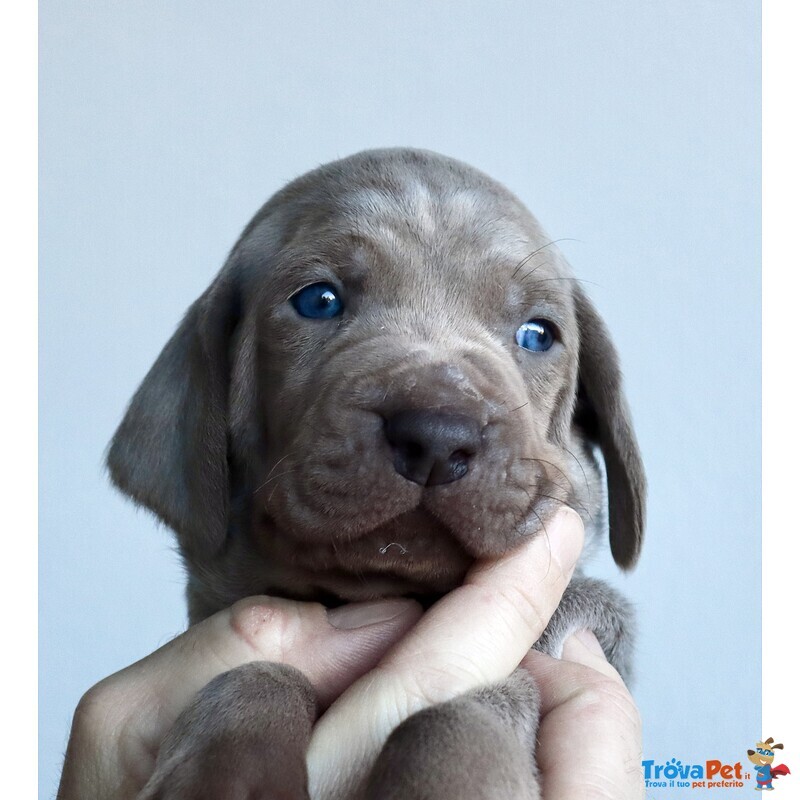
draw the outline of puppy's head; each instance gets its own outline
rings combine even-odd
[[[268,563],[273,586],[277,567],[295,576],[312,576],[318,588],[345,600],[396,592],[445,591],[457,582],[472,559],[501,553],[543,528],[558,505],[571,505],[583,516],[590,533],[607,521],[614,558],[624,568],[636,562],[643,533],[644,475],[620,382],[616,355],[604,325],[551,242],[521,203],[502,186],[468,166],[425,151],[370,151],[324,166],[298,179],[274,196],[247,226],[215,281],[191,308],[138,390],[111,444],[108,461],[114,482],[176,530],[189,563],[209,564],[246,540],[251,556]],[[604,457],[607,493],[599,488],[595,444]]]

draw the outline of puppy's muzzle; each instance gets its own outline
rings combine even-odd
[[[465,415],[425,410],[400,410],[385,420],[385,436],[392,449],[394,469],[403,477],[421,486],[430,487],[451,483],[462,478],[468,473],[471,460],[477,455],[481,441],[481,425],[478,420]]]

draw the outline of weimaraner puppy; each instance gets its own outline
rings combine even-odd
[[[463,163],[424,150],[388,149],[362,152],[311,171],[276,193],[247,225],[215,280],[189,310],[135,394],[109,448],[108,463],[114,483],[175,530],[187,570],[189,619],[197,622],[242,598],[261,594],[333,604],[404,595],[429,603],[458,585],[475,558],[498,556],[542,531],[555,509],[566,503],[582,515],[588,545],[608,535],[613,556],[622,569],[635,565],[643,535],[645,477],[613,347],[606,327],[556,248],[524,205],[503,186]],[[276,664],[256,663],[224,673],[201,692],[162,743],[155,773],[140,798],[308,798],[305,750],[316,714],[313,690],[299,670]],[[397,728],[360,784],[348,787],[342,798],[538,798],[535,755],[538,702],[535,685],[519,671],[507,681],[416,714]],[[593,629],[612,665],[629,677],[633,618],[627,602],[602,582],[584,577],[579,568],[537,648],[558,656],[565,637],[578,628]]]

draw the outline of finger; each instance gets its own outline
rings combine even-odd
[[[608,661],[594,633],[588,630],[578,630],[565,640],[562,649],[560,660],[585,665],[606,676],[620,683],[624,683],[619,673]],[[526,669],[530,664],[532,659],[537,658],[537,651],[530,650],[519,665]]]
[[[253,597],[242,601],[194,626],[149,656],[102,682],[94,692],[113,701],[113,707],[126,710],[125,732],[139,738],[146,744],[157,743],[198,691],[217,675],[243,664],[259,660],[280,662],[296,667],[307,676],[317,692],[323,709],[347,686],[374,666],[380,658],[421,616],[419,604],[409,600],[393,600],[352,604],[327,612],[320,604],[295,602],[266,597]]]
[[[583,526],[577,514],[565,510],[548,523],[545,536],[535,537],[521,548],[494,561],[477,563],[467,576],[464,584],[447,595],[428,611],[419,622],[381,661],[378,667],[348,689],[316,724],[309,753],[309,768],[312,791],[324,794],[343,779],[341,764],[370,764],[393,729],[410,715],[423,708],[447,700],[473,688],[506,678],[517,666],[544,629],[570,579],[583,543]],[[341,737],[341,730],[348,730],[348,737]]]
[[[535,537],[522,548],[493,561],[478,562],[467,575],[463,585],[445,596],[381,662],[381,672],[400,697],[409,696],[412,704],[411,713],[424,705],[445,701],[467,690],[505,678],[511,673],[545,628],[569,581],[582,545],[583,527],[579,517],[573,511],[564,511],[547,524],[547,536]]]
[[[641,722],[633,699],[616,671],[608,664],[593,634],[585,631],[565,641],[562,661],[533,651],[521,663],[533,676],[540,690],[542,706],[536,757],[541,773],[542,795],[550,800],[567,800],[576,797],[614,797],[620,800],[639,800],[645,794],[641,766]]]
[[[585,629],[576,632],[565,640],[562,650],[561,660],[585,665],[622,684],[624,683],[619,673],[608,661],[598,640],[593,632]]]

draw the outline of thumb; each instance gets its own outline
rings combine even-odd
[[[495,560],[475,564],[461,585],[433,606],[413,629],[381,661],[378,668],[349,687],[320,719],[314,729],[308,756],[311,796],[342,796],[361,779],[357,773],[372,763],[392,730],[410,715],[427,706],[446,701],[468,690],[507,678],[518,665],[545,628],[570,579],[583,543],[583,524],[576,513],[562,510],[548,523],[545,536],[532,537],[524,546]]]
[[[147,657],[105,680],[92,691],[114,699],[113,707],[129,710],[126,716],[127,730],[145,743],[157,746],[163,736],[198,691],[219,674],[251,661],[272,661],[294,666],[306,675],[317,693],[320,705],[324,709],[348,686],[375,665],[383,655],[421,617],[422,609],[411,600],[393,600],[351,604],[327,612],[323,605],[259,596],[243,600],[194,626]]]

